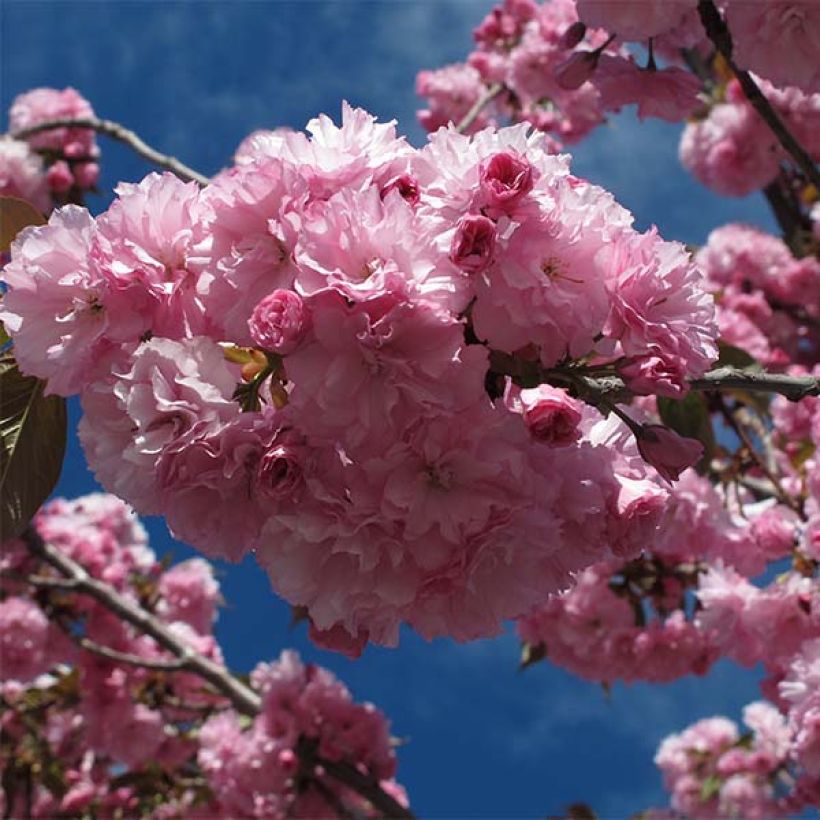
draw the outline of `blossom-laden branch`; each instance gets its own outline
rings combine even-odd
[[[186,165],[174,157],[162,153],[148,145],[133,131],[114,121],[94,117],[90,118],[64,118],[49,120],[11,134],[16,139],[23,140],[38,133],[59,128],[88,128],[127,145],[139,155],[154,165],[167,169],[184,181],[193,181],[202,187],[208,186],[209,178]]]
[[[698,10],[707,36],[735,74],[748,100],[775,135],[783,147],[794,159],[798,166],[812,184],[820,190],[820,172],[807,151],[792,134],[765,96],[749,72],[738,68],[733,59],[733,43],[730,31],[717,8],[712,0],[699,0]]]
[[[176,636],[158,619],[147,610],[123,596],[108,585],[90,576],[82,566],[53,546],[45,542],[34,529],[30,528],[22,535],[29,551],[55,568],[73,582],[72,591],[93,598],[124,621],[132,625],[150,637],[179,660],[179,669],[193,672],[205,680],[232,702],[238,711],[251,716],[258,714],[261,708],[261,699],[255,692],[232,676],[228,670],[197,652]]]
[[[602,374],[579,368],[544,368],[539,362],[523,361],[499,351],[492,351],[490,361],[493,372],[511,377],[521,387],[532,387],[546,383],[568,387],[587,403],[596,406],[628,401],[632,394],[621,377],[615,374]],[[797,401],[810,396],[820,396],[820,378],[810,375],[778,374],[760,370],[721,366],[688,383],[690,388],[699,391],[717,391],[741,389],[754,392],[777,393],[792,401]]]
[[[163,663],[144,660],[125,653],[121,653],[83,638],[78,641],[84,648],[115,661],[170,671],[188,671],[201,677],[229,700],[240,713],[256,717],[261,711],[261,699],[257,693],[236,678],[225,668],[196,651],[170,631],[165,624],[141,606],[131,601],[106,584],[94,578],[78,563],[55,547],[48,543],[30,526],[22,537],[30,552],[59,571],[64,578],[50,579],[44,576],[29,576],[27,580],[36,586],[62,589],[89,596],[123,620],[150,637],[174,656],[175,660]],[[378,781],[345,762],[325,760],[306,747],[302,765],[311,770],[319,766],[331,777],[362,796],[386,817],[412,819],[414,815],[381,787]]]
[[[504,87],[503,83],[494,83],[488,87],[484,93],[473,105],[456,126],[456,131],[462,135],[473,125],[484,108],[501,93]]]

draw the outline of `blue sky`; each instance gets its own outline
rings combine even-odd
[[[425,139],[415,120],[415,72],[464,58],[471,45],[470,31],[492,5],[484,0],[337,0],[333,2],[78,2],[0,0],[0,102],[5,111],[16,94],[37,86],[74,86],[90,99],[98,114],[133,127],[147,142],[210,175],[226,164],[239,141],[255,127],[302,126],[320,111],[338,117],[342,98],[397,123],[416,146]],[[651,761],[660,738],[701,717],[724,713],[737,718],[744,703],[757,697],[756,675],[720,663],[707,680],[687,679],[666,687],[616,686],[610,695],[545,664],[517,673],[518,645],[513,636],[461,646],[445,640],[427,643],[406,632],[399,650],[370,649],[356,663],[312,648],[301,629],[288,631],[289,609],[270,592],[265,576],[250,559],[239,566],[221,566],[221,581],[229,607],[221,613],[218,632],[230,664],[244,670],[292,645],[307,658],[335,669],[359,699],[373,700],[391,716],[394,734],[409,740],[400,751],[399,778],[410,791],[413,808],[423,817],[544,817],[578,800],[588,801],[605,817],[622,817],[663,800],[660,778]],[[711,195],[687,177],[676,160],[679,128],[655,122],[638,124],[629,112],[598,131],[576,151],[574,171],[608,188],[635,213],[640,228],[656,223],[665,237],[700,244],[711,228],[730,220],[772,226],[762,197],[731,201]],[[121,146],[104,141],[101,188],[108,191],[120,180],[136,180],[151,169]],[[57,494],[73,497],[97,488],[74,435]],[[156,552],[171,550],[181,559],[193,553],[171,539],[161,520],[147,521]],[[105,195],[90,203],[95,212],[106,207]],[[72,426],[76,427],[79,409],[72,403]]]

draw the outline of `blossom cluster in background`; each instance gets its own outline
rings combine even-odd
[[[97,600],[65,590],[52,591],[42,582],[61,578],[49,565],[32,555],[20,539],[3,544],[1,568],[0,633],[4,788],[0,792],[0,807],[8,816],[128,816],[226,818],[328,816],[347,804],[361,816],[375,816],[367,801],[307,762],[302,751],[307,744],[319,760],[343,762],[379,783],[406,805],[403,789],[392,780],[397,764],[385,716],[371,704],[356,704],[346,687],[324,668],[303,664],[294,651],[284,651],[277,661],[259,664],[250,677],[251,686],[261,695],[262,707],[254,719],[241,714],[193,671],[174,671],[175,657]],[[212,631],[221,597],[211,564],[197,557],[170,567],[157,560],[133,511],[115,496],[96,494],[73,500],[54,499],[41,510],[33,524],[41,537],[99,581],[159,617],[172,635],[220,667],[223,656]],[[26,774],[29,763],[36,762],[33,785]]]
[[[43,213],[48,213],[54,204],[81,202],[83,193],[95,189],[99,176],[99,151],[94,132],[87,128],[60,127],[18,138],[13,136],[50,121],[69,119],[93,119],[95,115],[90,103],[73,88],[58,89],[40,88],[16,97],[9,113],[10,134],[0,138],[0,195],[18,197],[30,202]]]

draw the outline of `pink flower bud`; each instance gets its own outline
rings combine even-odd
[[[494,222],[487,217],[477,214],[468,214],[461,218],[454,236],[450,251],[450,258],[453,263],[466,272],[474,274],[485,270],[492,261],[496,239],[496,227]]]
[[[582,41],[586,34],[586,26],[582,21],[577,21],[569,26],[561,37],[559,43],[562,48],[569,49],[573,49]]]
[[[629,389],[637,395],[657,395],[675,398],[679,397],[687,392],[684,370],[679,362],[666,359],[660,356],[649,356],[637,359],[620,368],[620,373]]]
[[[509,213],[516,204],[533,189],[533,169],[529,162],[511,152],[502,152],[494,155],[480,165],[480,188],[483,203],[488,207],[488,213],[492,216],[497,216],[503,213]]]
[[[556,68],[555,78],[560,88],[567,90],[576,90],[592,77],[598,64],[599,52],[580,51],[574,53]]]
[[[292,775],[296,773],[299,767],[299,761],[292,749],[282,749],[278,755],[278,762],[281,769],[288,775]]]
[[[63,193],[69,190],[72,186],[74,182],[74,177],[68,165],[65,161],[60,160],[54,163],[47,171],[47,179],[49,186],[54,192]]]
[[[697,440],[683,437],[663,425],[643,425],[636,434],[639,452],[646,462],[653,466],[663,478],[671,482],[677,480],[683,471],[697,463],[704,453],[704,446]]]
[[[100,168],[98,163],[94,162],[77,163],[74,168],[74,178],[78,187],[85,190],[95,187],[99,179]]]
[[[385,184],[380,193],[382,201],[386,197],[389,192],[396,189],[402,197],[406,201],[413,207],[418,203],[420,196],[420,190],[417,179],[409,174],[405,173],[393,178]]]
[[[521,390],[521,401],[524,408],[523,416],[526,425],[533,438],[551,447],[565,446],[577,440],[581,436],[578,428],[582,415],[579,403],[568,395],[564,390],[546,385],[533,389]]]
[[[262,457],[259,464],[259,488],[262,494],[274,500],[293,498],[303,483],[303,473],[298,448],[282,444],[269,449]]]
[[[256,306],[248,323],[251,336],[257,345],[267,350],[284,355],[294,351],[306,331],[309,320],[309,315],[300,296],[293,291],[278,289],[262,299]]]

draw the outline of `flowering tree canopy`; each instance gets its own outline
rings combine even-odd
[[[2,720],[3,804],[7,816],[283,817],[411,816],[386,719],[374,705],[356,703],[340,680],[287,650],[243,679],[228,672],[212,630],[220,593],[210,564],[202,557],[173,566],[156,559],[134,514],[163,516],[172,534],[214,560],[254,556],[318,645],[356,658],[368,644],[397,645],[402,624],[425,636],[468,641],[497,634],[514,619],[526,667],[546,659],[590,681],[664,681],[706,673],[720,657],[766,668],[761,700],[745,708],[746,733],[726,718],[709,717],[663,741],[655,758],[671,796],[670,809],[649,809],[650,817],[774,816],[820,805],[820,226],[818,10],[810,0],[606,0],[505,0],[475,28],[475,49],[463,63],[418,74],[428,141],[419,149],[367,112],[343,102],[340,124],[321,114],[305,130],[255,131],[238,146],[232,166],[209,178],[152,148],[120,124],[100,119],[78,91],[40,88],[16,97],[0,147],[3,353],[0,360]],[[684,123],[680,161],[702,184],[727,197],[764,189],[782,235],[741,224],[719,226],[700,249],[634,227],[632,214],[602,188],[574,174],[567,148],[632,103],[640,116]],[[99,179],[98,134],[123,141],[162,170],[121,184],[110,207],[95,217],[84,205]],[[46,503],[62,464],[68,396],[82,401],[79,435],[88,463],[108,494]]]

